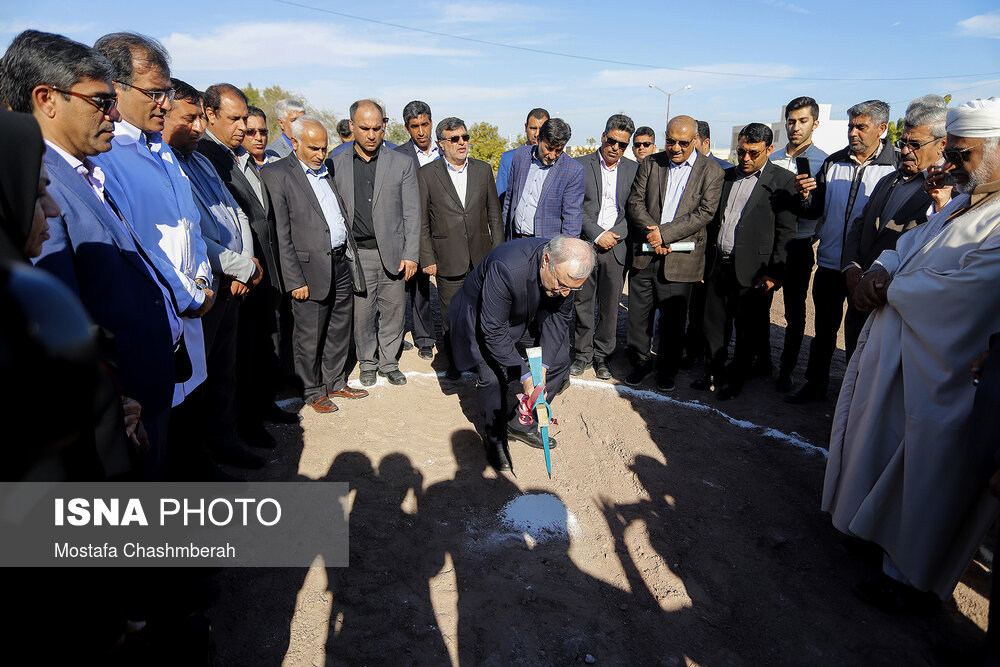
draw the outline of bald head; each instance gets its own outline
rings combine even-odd
[[[355,149],[359,154],[368,159],[375,155],[382,144],[384,133],[384,117],[381,107],[371,100],[360,100],[351,106],[351,127],[355,144]]]
[[[327,154],[328,136],[325,127],[318,119],[308,116],[301,116],[291,123],[293,148],[298,159],[311,169],[318,171],[322,166]]]
[[[696,146],[694,139],[697,133],[697,121],[690,116],[683,115],[675,117],[668,122],[665,144],[665,151],[672,163],[681,164],[690,158]]]

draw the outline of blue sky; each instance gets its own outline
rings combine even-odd
[[[454,114],[472,123],[485,119],[511,136],[521,131],[527,110],[540,105],[572,124],[574,145],[599,136],[608,114],[622,112],[661,133],[668,99],[648,83],[670,92],[690,83],[692,88],[672,96],[671,115],[688,114],[711,122],[717,145],[727,146],[730,126],[753,121],[776,122],[782,103],[802,94],[833,105],[832,118],[841,118],[852,103],[877,97],[891,103],[895,119],[913,97],[927,93],[953,93],[955,101],[1000,94],[1000,13],[995,2],[931,2],[916,0],[904,4],[846,1],[817,4],[779,0],[672,2],[480,2],[356,2],[252,0],[226,4],[200,1],[71,3],[47,0],[0,0],[0,49],[26,27],[58,32],[88,44],[110,30],[135,30],[160,38],[173,55],[172,74],[202,88],[219,81],[262,86],[277,84],[305,95],[310,102],[344,116],[352,100],[373,95],[386,103],[391,117],[400,118],[403,105],[414,98],[429,102],[437,119]]]

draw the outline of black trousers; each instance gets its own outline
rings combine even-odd
[[[483,354],[485,361],[477,367],[479,377],[476,386],[477,398],[483,418],[485,434],[488,440],[504,442],[507,423],[513,418],[514,404],[511,399],[512,388],[521,391],[519,378],[511,376],[517,369],[508,369],[500,365],[487,354]],[[548,366],[546,373],[546,400],[552,401],[568,378],[569,370],[569,354],[558,354],[551,360],[543,359]]]
[[[739,384],[747,377],[755,352],[762,348],[761,313],[769,313],[770,295],[759,288],[744,286],[736,278],[734,261],[720,258],[716,261],[707,281],[704,326],[709,352],[709,372],[721,380]],[[736,329],[736,342],[733,361],[727,374],[726,363],[734,325]]]
[[[414,344],[418,347],[434,347],[436,340],[435,330],[433,323],[430,284],[429,276],[418,267],[417,273],[406,284],[407,295],[412,314]]]
[[[277,302],[275,288],[263,284],[251,289],[240,307],[237,330],[236,385],[239,420],[242,424],[251,425],[261,423],[263,412],[273,401],[279,375],[279,361],[275,351],[273,336],[277,329],[275,310]]]
[[[590,275],[580,290],[575,293],[574,303],[576,314],[575,342],[572,356],[576,359],[588,363],[594,360],[604,360],[611,356],[616,346],[616,333],[619,303],[625,281],[625,268],[617,261],[612,250],[597,251],[597,261],[594,272]]]
[[[704,333],[704,312],[707,287],[706,282],[693,283],[689,300],[687,328],[685,334],[685,353],[697,361],[707,356],[707,344]]]
[[[657,309],[660,313],[659,328],[660,338],[657,353],[657,372],[671,377],[676,374],[684,346],[684,332],[692,283],[669,281],[662,276],[662,262],[654,261],[644,268],[629,275],[629,308],[627,326],[627,343],[630,360],[635,367],[649,364],[654,319]]]
[[[804,335],[806,316],[806,303],[810,278],[815,259],[811,237],[791,241],[787,247],[787,255],[784,279],[782,289],[786,326],[779,375],[791,376],[797,363]]]
[[[831,361],[836,347],[837,337],[844,315],[844,307],[848,294],[845,277],[841,271],[818,266],[813,281],[812,297],[815,311],[815,324],[816,334],[810,346],[809,358],[805,376],[807,381],[824,389],[828,386]]]
[[[330,392],[341,389],[345,384],[345,367],[350,346],[354,296],[350,270],[342,251],[328,258],[331,263],[331,284],[327,296],[322,300],[313,299],[293,300],[292,309],[294,315],[293,354],[296,372],[303,384],[303,396],[306,403],[320,399]]]

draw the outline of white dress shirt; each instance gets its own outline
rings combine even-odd
[[[414,148],[418,162],[421,167],[434,161],[440,157],[439,149],[432,140],[430,148],[426,153],[418,148],[414,142]]]
[[[325,163],[317,172],[300,160],[298,160],[306,175],[307,180],[318,200],[328,227],[331,241],[331,249],[339,249],[347,242],[347,230],[346,223],[335,195],[328,181],[328,171]]]
[[[598,152],[602,182],[600,206],[597,222],[599,226],[605,230],[609,230],[614,225],[619,213],[619,208],[617,198],[617,177],[620,160],[610,168],[606,163],[602,155]]]
[[[699,157],[698,150],[692,150],[691,155],[679,165],[669,160],[669,165],[666,189],[660,220],[660,224],[665,224],[670,222],[674,219],[679,203],[691,174],[694,163]]]
[[[463,206],[466,206],[467,194],[468,167],[469,163],[467,159],[459,168],[445,160],[447,172],[457,192],[459,199]]]
[[[529,171],[526,178],[524,188],[515,211],[514,230],[517,234],[534,235],[534,220],[535,214],[545,180],[552,166],[544,166],[536,156],[537,148],[532,151]]]

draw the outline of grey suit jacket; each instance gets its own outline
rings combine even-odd
[[[437,160],[421,168],[418,172],[421,201],[422,232],[420,254],[422,266],[437,265],[438,275],[450,277],[463,275],[482,261],[489,252],[505,240],[500,214],[500,205],[489,164],[469,157],[468,165],[466,203],[460,201],[444,159]]]
[[[332,280],[331,244],[330,229],[318,199],[310,184],[297,156],[292,154],[261,169],[261,175],[269,190],[275,215],[279,254],[286,290],[291,291],[303,286],[309,286],[309,300],[322,301],[328,296]],[[365,290],[364,278],[356,258],[356,250],[349,226],[344,256],[350,267],[355,291],[361,292]],[[342,215],[347,219],[344,203],[330,175],[325,178],[336,198]]]
[[[401,260],[419,262],[420,246],[420,197],[416,174],[412,160],[393,150],[382,147],[378,153],[372,203],[372,210],[375,236],[383,265],[387,272],[393,275],[398,274]],[[354,212],[354,171],[353,162],[356,150],[343,151],[331,157],[327,163],[346,208],[346,219],[353,230]]]
[[[686,241],[695,243],[695,251],[688,253],[669,253],[663,257],[663,275],[668,280],[680,282],[695,282],[703,280],[707,237],[706,227],[712,221],[718,207],[723,183],[723,169],[713,160],[700,155],[695,161],[672,221],[661,226],[660,219],[665,198],[670,160],[666,151],[647,156],[639,168],[628,199],[627,211],[633,255],[631,266],[637,270],[645,268],[655,255],[637,252],[646,239],[647,226],[659,225],[663,244]]]
[[[280,132],[279,136],[268,144],[265,149],[265,155],[274,157],[278,159],[284,158],[293,153],[292,147]]]
[[[617,234],[621,237],[618,243],[612,250],[619,264],[624,265],[626,261],[628,226],[626,215],[627,200],[639,166],[636,162],[624,158],[620,159],[617,166],[616,197],[619,209],[618,217],[610,229],[604,230],[598,223],[601,206],[603,182],[599,151],[576,158],[585,168],[585,196],[582,208],[582,227],[581,238],[593,243],[605,230]]]

